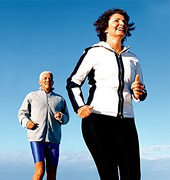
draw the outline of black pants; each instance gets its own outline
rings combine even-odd
[[[138,137],[135,124],[133,118],[128,118],[120,119],[115,117],[96,114],[91,114],[89,117],[82,120],[82,128],[83,136],[87,146],[89,149],[92,155],[98,170],[99,174],[101,180],[118,180],[120,175],[120,180],[140,180],[140,165],[139,148]]]

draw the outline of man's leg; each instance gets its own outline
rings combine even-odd
[[[42,180],[43,177],[45,172],[44,162],[39,162],[35,163],[35,171],[33,177],[33,179],[31,180]]]
[[[47,180],[56,180],[56,176],[58,163],[59,157],[59,144],[49,143],[48,144],[48,145],[46,157],[46,166]]]
[[[43,177],[45,172],[44,154],[44,147],[45,149],[44,143],[40,142],[30,142],[32,152],[34,160],[35,166],[35,171],[33,176],[33,180],[42,180]]]
[[[47,163],[46,168],[47,176],[47,180],[56,180],[56,178],[57,166],[53,165],[48,165]]]

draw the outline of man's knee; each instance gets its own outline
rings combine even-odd
[[[37,162],[39,163],[35,163],[35,175],[39,177],[43,177],[45,172],[44,163],[42,162]]]

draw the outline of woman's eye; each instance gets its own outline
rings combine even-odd
[[[127,21],[123,21],[125,22],[123,23],[127,25],[128,24]]]

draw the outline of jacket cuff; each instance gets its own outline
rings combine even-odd
[[[68,120],[69,121],[68,117],[64,114],[63,113],[60,119],[60,123],[63,124],[67,124]]]
[[[144,101],[146,99],[147,95],[147,91],[145,90],[143,90],[143,94],[144,95],[140,96],[139,100],[142,101]]]
[[[21,122],[22,127],[27,128],[27,124],[29,120],[27,119],[26,119],[22,121],[22,124]]]

